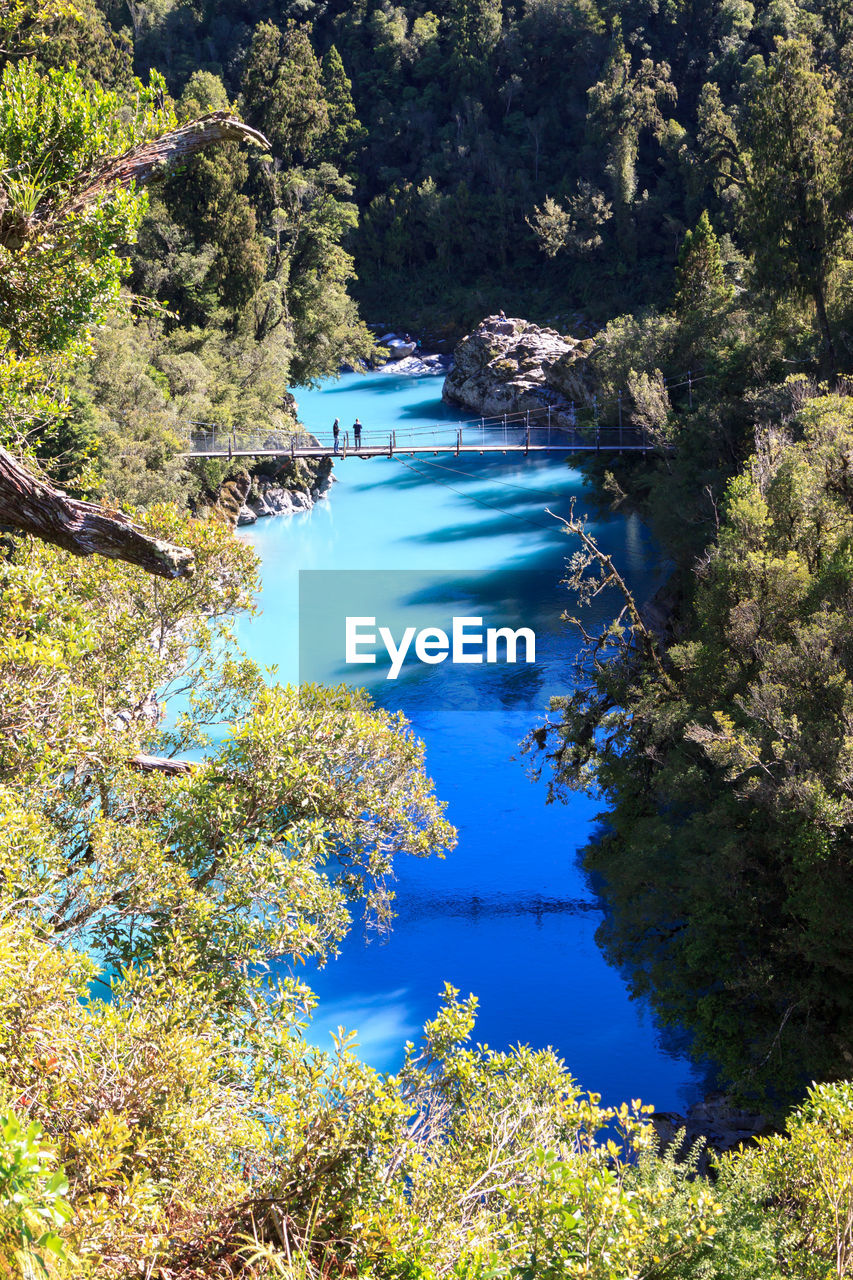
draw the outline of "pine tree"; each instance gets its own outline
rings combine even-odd
[[[310,162],[315,146],[328,128],[329,114],[323,89],[320,66],[312,47],[310,29],[289,20],[283,33],[274,23],[261,23],[255,30],[242,81],[242,99],[247,120],[264,132],[272,144],[277,157],[285,167]]]
[[[336,47],[332,45],[322,59],[321,70],[323,89],[328,108],[329,126],[320,148],[322,158],[345,169],[350,167],[356,147],[366,133],[357,116],[352,95],[352,84],[345,71],[342,59]]]
[[[681,316],[714,310],[731,299],[732,289],[725,279],[718,238],[714,233],[708,213],[704,210],[694,231],[687,231],[679,256],[677,271],[677,287],[675,297],[675,309]]]
[[[850,139],[843,130],[836,85],[814,65],[810,47],[801,39],[782,42],[760,80],[749,123],[750,173],[747,196],[747,225],[755,250],[760,276],[775,287],[786,285],[814,301],[826,366],[834,371],[837,361],[827,308],[827,288],[837,252],[849,231],[849,212],[852,197]]]

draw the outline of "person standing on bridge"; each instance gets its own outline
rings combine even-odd
[[[361,446],[362,430],[362,425],[359,419],[356,418],[353,428],[355,447],[358,448]]]
[[[333,450],[334,454],[338,455],[339,449],[340,423],[338,417],[334,421],[332,429],[334,446]]]

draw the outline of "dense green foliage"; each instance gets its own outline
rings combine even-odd
[[[603,478],[612,493],[642,504],[675,561],[677,601],[664,644],[630,599],[621,620],[583,652],[583,678],[537,741],[551,753],[555,787],[598,786],[607,801],[606,828],[586,856],[610,905],[602,941],[664,1018],[685,1027],[743,1091],[802,1094],[807,1080],[850,1073],[852,655],[846,627],[853,602],[853,412],[843,379],[828,387],[789,376],[793,364],[821,377],[849,369],[850,21],[843,4],[558,0],[255,5],[133,1],[125,7],[1,5],[0,418],[4,440],[82,489],[145,508],[145,527],[195,551],[196,577],[166,584],[125,565],[84,561],[17,537],[3,542],[0,599],[0,1276],[128,1277],[312,1276],[731,1280],[848,1277],[853,1266],[853,1097],[847,1083],[815,1085],[780,1133],[700,1174],[701,1153],[662,1152],[641,1103],[604,1110],[549,1052],[471,1046],[476,1001],[451,990],[396,1078],[366,1068],[344,1030],[329,1053],[310,1043],[311,992],[294,978],[271,980],[269,959],[323,960],[339,947],[360,904],[373,924],[388,927],[394,859],[442,852],[454,841],[406,724],[351,691],[271,686],[233,644],[229,618],[253,600],[255,561],[220,525],[187,518],[188,477],[174,456],[192,420],[290,428],[291,384],[320,377],[371,348],[347,289],[357,259],[362,298],[420,312],[453,289],[461,317],[512,287],[541,306],[593,306],[608,321],[592,358],[603,394],[628,387],[624,410],[659,446],[647,463]],[[233,104],[270,139],[270,155],[248,156],[231,143],[166,177],[150,195],[110,190],[80,211],[72,195],[101,159],[180,121]],[[582,594],[614,575],[588,539],[570,574]],[[690,366],[696,390],[670,395],[664,375]],[[177,776],[150,764],[187,756]]]
[[[831,3],[608,3],[604,0],[406,1],[190,4],[183,0],[126,5],[89,2],[32,41],[42,67],[65,66],[72,57],[95,94],[102,83],[129,104],[154,67],[164,75],[180,119],[232,105],[271,139],[268,157],[229,146],[194,160],[153,189],[129,264],[135,316],[99,332],[97,366],[79,370],[54,444],[41,447],[65,479],[128,504],[187,496],[199,482],[170,460],[194,422],[291,430],[295,414],[289,388],[363,358],[372,346],[349,295],[371,321],[456,330],[497,306],[522,308],[532,319],[560,316],[562,325],[601,324],[631,306],[642,337],[641,350],[609,342],[622,381],[693,371],[718,375],[708,394],[738,403],[702,463],[730,475],[752,443],[743,395],[814,361],[826,375],[850,363],[849,211],[851,186],[850,22],[844,10]],[[663,420],[658,392],[637,382],[649,426]],[[715,254],[714,278],[684,289],[685,273],[702,276],[703,243]],[[674,323],[655,337],[659,314],[674,300]]]
[[[269,59],[273,22],[300,68],[288,92],[290,112],[302,100],[299,129],[315,130],[327,110],[332,124],[323,155],[351,174],[362,219],[352,246],[369,319],[411,323],[426,314],[462,322],[477,319],[489,304],[568,312],[588,309],[600,320],[629,303],[663,301],[684,233],[709,205],[714,220],[736,237],[748,235],[778,257],[781,247],[764,236],[776,219],[809,217],[810,235],[776,261],[810,297],[828,285],[825,272],[838,228],[839,175],[844,183],[849,16],[837,4],[694,0],[664,5],[641,0],[624,5],[601,0],[401,0],[323,0],[272,5],[242,0],[217,5],[170,1],[131,8],[132,26],[126,28],[139,73],[158,65],[177,94],[201,67],[257,111],[277,76],[269,66],[258,79],[259,39]],[[792,187],[798,122],[818,124],[828,172],[812,182],[807,164]],[[818,74],[791,52],[768,77],[765,68],[779,39],[805,42],[819,64]],[[562,252],[549,266],[538,242],[542,214]],[[324,75],[294,48],[296,39],[311,43]],[[126,29],[125,7],[104,5],[114,29]],[[290,141],[279,131],[274,140],[285,166],[291,163]]]
[[[607,829],[588,854],[587,866],[606,875],[613,912],[603,930],[606,946],[668,1020],[694,1028],[697,1046],[744,1086],[795,1090],[803,1080],[843,1072],[853,1030],[849,1017],[851,816],[849,789],[851,654],[849,634],[853,513],[846,469],[853,441],[853,408],[846,398],[805,399],[782,432],[770,432],[750,466],[730,483],[722,503],[720,535],[697,569],[689,626],[660,656],[652,643],[626,647],[621,634],[609,637],[610,661],[596,654],[587,683],[565,702],[554,748],[560,780],[600,786],[608,801]]]
[[[853,1039],[849,1005],[851,827],[846,764],[850,743],[846,692],[853,669],[845,635],[849,610],[845,547],[853,531],[845,478],[850,445],[848,317],[851,189],[849,92],[842,73],[850,54],[848,27],[824,14],[792,10],[794,35],[747,65],[739,102],[722,83],[707,81],[697,98],[697,137],[706,176],[728,212],[703,213],[682,241],[669,301],[608,322],[593,358],[606,394],[627,386],[626,413],[650,430],[660,449],[657,463],[603,477],[614,497],[641,504],[676,565],[653,636],[638,613],[585,649],[578,690],[555,704],[553,723],[533,740],[552,755],[554,790],[597,787],[607,803],[602,832],[584,856],[610,907],[600,940],[666,1022],[690,1030],[695,1050],[713,1060],[727,1083],[776,1103],[801,1091],[809,1079],[846,1076]],[[583,594],[585,573],[609,572],[588,545],[570,579]],[[702,374],[689,393],[668,391],[663,374],[688,367]]]

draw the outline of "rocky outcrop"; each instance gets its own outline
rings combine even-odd
[[[697,1141],[703,1141],[707,1146],[700,1163],[700,1170],[707,1167],[709,1154],[729,1152],[743,1145],[752,1145],[759,1136],[776,1131],[772,1122],[766,1115],[736,1107],[724,1093],[711,1093],[700,1102],[688,1108],[685,1115],[665,1112],[652,1113],[650,1119],[663,1148],[668,1148],[679,1137],[678,1157],[686,1156]]]
[[[571,405],[590,404],[597,385],[588,360],[596,344],[593,339],[574,339],[549,328],[543,328],[521,319],[489,316],[455,348],[453,366],[444,383],[443,397],[451,403],[463,406],[484,417],[499,417],[506,414],[540,410],[550,405],[553,413],[571,415]]]
[[[287,459],[273,470],[271,474],[263,472],[254,476],[250,492],[238,523],[243,524],[255,523],[258,518],[280,515],[290,515],[297,512],[310,510],[315,503],[326,498],[335,479],[332,468],[332,458],[324,458],[316,460]]]
[[[315,503],[326,498],[335,479],[332,458],[310,459],[286,459],[282,460],[263,460],[251,473],[242,467],[221,484],[215,497],[199,504],[195,513],[201,518],[221,520],[232,528],[254,524],[259,518],[310,510]]]
[[[198,507],[196,514],[201,518],[218,520],[228,524],[233,530],[241,521],[241,516],[251,489],[252,481],[246,468],[241,468],[221,484],[215,498],[211,501],[206,501]]]
[[[445,372],[451,367],[451,356],[435,353],[421,355],[414,355],[398,359],[392,364],[388,364],[382,367],[396,375],[403,374],[413,376],[418,376]]]

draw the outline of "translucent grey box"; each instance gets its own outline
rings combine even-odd
[[[303,570],[299,574],[299,681],[365,687],[380,703],[405,708],[425,705],[440,709],[477,710],[531,702],[541,690],[540,636],[536,632],[542,620],[536,605],[507,591],[506,576],[485,572]]]

